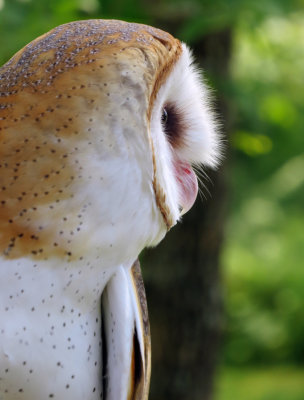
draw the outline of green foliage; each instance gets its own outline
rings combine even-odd
[[[299,38],[304,36],[304,13],[294,13],[288,16],[270,16],[250,30],[241,20],[235,32],[235,49],[231,67],[233,76],[233,101],[238,110],[237,130],[233,131],[231,143],[235,150],[235,159],[231,182],[233,193],[231,201],[231,211],[227,228],[227,240],[222,259],[224,267],[226,293],[227,327],[224,355],[226,361],[233,364],[298,362],[304,364],[304,318],[303,309],[304,275],[303,263],[304,255],[304,216],[303,212],[304,196],[304,115],[303,111],[304,91],[300,89],[304,83],[304,47]]]
[[[255,400],[304,400],[304,370],[290,367],[282,368],[260,369],[226,369],[220,372],[216,390],[216,400],[234,400],[238,399]]]

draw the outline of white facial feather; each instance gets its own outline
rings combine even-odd
[[[202,75],[198,69],[193,63],[193,58],[187,46],[183,43],[182,47],[183,51],[167,79],[159,90],[154,106],[151,119],[151,128],[152,136],[158,159],[159,180],[161,181],[167,195],[167,199],[172,217],[175,222],[180,218],[179,204],[179,189],[173,166],[172,166],[174,155],[183,161],[189,162],[193,165],[214,167],[218,165],[220,157],[220,152],[221,144],[216,122],[210,107],[210,103],[208,90],[202,80]],[[181,141],[176,149],[170,143],[170,139],[166,136],[161,120],[161,116],[166,104],[170,104],[176,109],[177,117],[181,119],[182,138],[177,138]]]

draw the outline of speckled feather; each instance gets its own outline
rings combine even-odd
[[[164,32],[137,24],[128,24],[118,21],[99,21],[94,20],[63,25],[29,44],[12,58],[0,71],[0,94],[1,98],[0,119],[1,148],[0,152],[1,166],[5,173],[1,175],[2,204],[0,218],[1,227],[0,248],[11,258],[30,253],[36,257],[44,259],[50,255],[79,257],[80,253],[74,255],[69,241],[77,242],[76,248],[83,242],[82,225],[85,205],[76,207],[74,219],[68,221],[61,205],[71,201],[74,194],[75,181],[88,179],[78,158],[83,156],[84,149],[78,144],[93,146],[93,130],[102,118],[115,120],[116,115],[110,115],[108,103],[116,101],[112,86],[117,84],[118,74],[121,85],[133,85],[130,75],[137,75],[143,82],[145,93],[138,93],[146,107],[147,116],[153,104],[153,95],[174,57],[180,49],[179,42]],[[45,226],[44,215],[46,208],[50,221],[55,215],[56,225]],[[62,241],[62,231],[73,232],[66,239]],[[162,193],[159,187],[160,204],[166,209]],[[124,68],[128,71],[123,78],[121,72]]]

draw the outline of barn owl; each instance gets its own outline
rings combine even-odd
[[[145,247],[155,246],[193,204],[197,194],[197,179],[192,168],[194,164],[215,166],[219,158],[219,139],[208,103],[207,91],[200,79],[187,46],[167,33],[149,26],[110,20],[90,20],[69,23],[58,27],[38,38],[23,48],[0,69],[0,348],[0,400],[35,400],[51,399],[95,400],[103,398],[108,400],[147,399],[150,373],[150,337],[144,289],[137,257]]]

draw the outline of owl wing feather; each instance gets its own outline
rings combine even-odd
[[[146,400],[148,396],[150,377],[150,348],[150,332],[145,293],[141,273],[139,261],[138,260],[130,267],[120,266],[110,280],[105,289],[102,296],[103,332],[103,358],[104,362],[103,369],[103,381],[104,393],[108,400]]]

